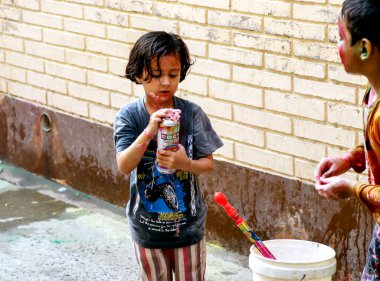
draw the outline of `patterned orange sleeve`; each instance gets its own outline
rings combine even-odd
[[[379,226],[380,226],[380,186],[378,185],[374,185],[361,183],[357,183],[354,188],[354,192],[359,199],[370,211],[371,212],[374,219]]]
[[[366,163],[365,156],[364,145],[363,144],[359,144],[359,145],[349,151],[348,153],[351,154],[350,160],[351,166],[355,172],[360,173],[362,173],[366,168]]]

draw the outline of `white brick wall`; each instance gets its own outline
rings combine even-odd
[[[295,74],[301,76],[305,76],[317,78],[322,78],[326,77],[325,64],[321,63],[317,63],[298,59],[285,57],[276,55],[265,54],[264,59],[265,57],[265,66],[267,69],[282,72]]]
[[[267,133],[266,135],[267,145],[268,149],[290,155],[311,160],[319,161],[325,154],[325,146],[321,144],[317,144],[301,139],[291,136],[282,135],[273,133]],[[310,149],[311,146],[314,149]]]
[[[46,74],[42,74],[35,72],[31,71],[27,71],[27,83],[43,89],[46,89],[55,92],[63,93],[63,94],[67,93],[67,82],[64,80],[59,78],[55,78]]]
[[[41,0],[41,10],[46,13],[54,14],[59,15],[70,17],[79,18],[83,18],[83,7],[80,5],[73,4],[62,1],[47,0],[43,0],[42,2]]]
[[[270,88],[274,88],[287,91],[291,90],[291,77],[288,75],[273,73],[275,72],[264,71],[260,69],[247,68],[247,67],[234,66],[233,71],[233,80],[239,82],[250,84],[261,87]]]
[[[7,64],[12,65],[13,65],[26,69],[34,70],[39,72],[43,72],[44,70],[44,61],[41,59],[31,56],[20,53],[8,51],[6,51],[5,54],[5,60]]]
[[[291,48],[291,44],[290,40],[286,39],[282,39],[268,36],[260,34],[250,34],[238,32],[234,32],[233,37],[233,45],[241,47],[245,47],[250,48],[257,50],[273,52],[284,54],[290,54]]]
[[[272,172],[278,172],[286,174],[290,172],[292,173],[294,172],[293,163],[292,157],[284,155],[285,154],[275,153],[270,151],[259,149],[249,146],[241,144],[235,144],[236,153],[236,160],[245,163],[249,164],[255,167],[260,169],[264,168]]]
[[[182,81],[179,87],[181,90],[193,93],[200,95],[207,96],[208,90],[208,78],[206,77],[193,74],[191,74],[183,81]]]
[[[221,80],[210,79],[210,88],[209,93],[211,97],[222,100],[226,100],[238,104],[243,104],[252,106],[260,108],[263,104],[263,90],[255,87],[250,87],[239,84],[233,84],[235,83],[220,81]]]
[[[111,0],[107,0],[106,3],[107,8],[109,8],[123,10],[132,12],[145,13],[152,14],[153,2],[152,0],[137,0],[127,1]]]
[[[62,110],[79,115],[80,116],[88,117],[88,105],[87,103],[71,97],[59,94],[51,93],[48,96],[48,104],[53,107]]]
[[[190,6],[181,5],[161,2],[157,2],[155,6],[156,15],[160,17],[168,18],[185,20],[186,21],[202,23],[206,23],[206,9]]]
[[[0,39],[1,47],[1,48],[13,50],[21,52],[25,51],[24,50],[24,43],[22,39],[6,35],[3,32]]]
[[[265,32],[269,34],[273,34],[298,38],[309,39],[319,41],[323,41],[325,38],[325,26],[323,25],[312,24],[301,22],[296,22],[288,20],[282,20],[270,18],[265,18],[264,22],[265,28]]]
[[[8,81],[8,92],[16,97],[44,104],[48,103],[47,102],[47,96],[46,91],[36,87],[29,85],[21,83],[14,82],[12,81]]]
[[[232,122],[213,119],[213,124],[214,128],[221,137],[229,139],[236,141],[241,142],[261,147],[264,147],[264,131],[255,129],[242,125],[237,124]],[[230,128],[227,130],[224,128]]]
[[[106,72],[108,67],[107,66],[107,57],[96,54],[86,52],[82,52],[73,50],[66,49],[66,63],[77,66],[90,69]]]
[[[208,60],[201,59],[197,59],[195,65],[193,65],[192,70],[193,73],[201,74],[217,78],[228,79],[232,78],[231,77],[231,65],[224,63]]]
[[[46,29],[43,31],[44,42],[54,45],[62,46],[77,49],[82,49],[83,51],[85,44],[85,40],[84,36],[82,36],[70,33],[60,31],[59,29],[58,31]]]
[[[96,88],[91,87],[80,84],[70,82],[68,88],[68,92],[70,96],[90,102],[98,103],[107,106],[111,105],[110,104],[110,95],[109,91],[103,90]]]
[[[4,78],[0,78],[0,92],[5,92],[9,91],[7,89],[7,82]]]
[[[248,107],[244,107],[236,105],[234,107],[234,120],[241,123],[257,127],[268,130],[282,132],[287,133],[291,133],[292,125],[291,118],[287,116],[283,116],[276,114],[270,112],[252,109]]]
[[[320,100],[282,92],[272,91],[265,91],[265,102],[266,108],[271,110],[285,113],[297,116],[318,120],[323,121],[325,117],[325,106],[326,102]]]
[[[242,64],[252,66],[262,66],[263,57],[262,53],[250,51],[242,49],[224,46],[212,44],[209,44],[209,57],[217,60],[231,62],[231,63]]]
[[[262,31],[262,21],[261,17],[255,16],[249,16],[242,14],[229,13],[225,12],[215,11],[209,11],[208,16],[208,23],[212,25],[237,28],[238,29],[244,29],[254,31]]]
[[[63,25],[63,19],[62,17],[48,14],[33,12],[35,11],[24,10],[23,13],[23,19],[25,23],[31,24],[39,26],[49,27],[58,29],[62,29]]]
[[[339,13],[339,7],[324,6],[305,4],[294,4],[293,7],[293,15],[295,19],[317,22],[333,23],[336,22],[337,17]]]
[[[130,1],[104,0],[1,0],[0,5],[0,92],[111,126],[116,111],[125,103],[144,95],[142,87],[134,85],[123,77],[129,53],[135,41],[148,30],[163,30],[179,34],[185,39],[195,63],[190,74],[180,85],[178,95],[202,106],[225,143],[224,147],[216,152],[216,157],[234,163],[308,181],[313,181],[313,170],[321,157],[339,155],[361,140],[362,120],[360,106],[367,81],[362,77],[346,74],[340,63],[336,45],[338,38],[337,18],[342,0],[168,0],[134,0]]]
[[[86,74],[85,70],[78,68],[66,65],[53,62],[46,62],[46,73],[50,74],[50,75],[63,78],[67,80],[78,81],[76,82],[86,83]]]
[[[12,66],[7,64],[0,64],[0,77],[2,77],[9,80],[13,80],[21,82],[26,82],[26,72],[24,69],[17,67]]]
[[[39,42],[29,41],[25,41],[24,43],[25,49],[25,53],[39,57],[43,58],[47,60],[57,61],[64,62],[65,53],[65,49],[61,47],[44,44]]]
[[[291,4],[281,1],[255,0],[257,1],[245,0],[232,0],[232,10],[251,13],[261,15],[269,15],[277,17],[289,17],[291,12]]]
[[[4,21],[2,22],[3,26],[3,32],[6,34],[29,39],[38,40],[38,41],[42,39],[42,28],[38,27],[31,26],[27,24],[10,21]]]
[[[184,3],[188,4],[204,6],[211,8],[224,9],[229,9],[229,0],[220,0],[216,1],[212,0],[205,0],[201,1],[195,0],[179,0],[180,3]]]

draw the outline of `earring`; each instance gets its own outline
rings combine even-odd
[[[367,59],[368,59],[369,56],[368,55],[366,48],[362,48],[360,57],[362,61],[363,59],[363,61]]]

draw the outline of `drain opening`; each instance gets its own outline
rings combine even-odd
[[[40,123],[43,131],[45,132],[49,132],[51,129],[51,120],[48,114],[49,113],[42,113],[40,117]]]

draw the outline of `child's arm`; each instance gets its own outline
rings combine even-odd
[[[380,186],[372,184],[366,184],[358,182],[339,176],[335,177],[326,178],[320,183],[316,183],[316,189],[319,193],[323,197],[337,200],[347,198],[355,194],[368,208],[372,212],[379,212],[380,208]]]
[[[152,137],[151,133],[146,128],[130,146],[126,149],[118,153],[116,157],[118,167],[121,172],[128,175],[135,169],[141,160],[145,152],[146,148],[147,148]]]
[[[191,161],[188,167],[187,171],[193,174],[198,175],[202,174],[203,173],[210,172],[213,170],[214,164],[213,155],[211,154],[196,160],[189,160]]]
[[[380,187],[379,185],[375,185],[360,183],[356,183],[353,189],[356,195],[368,208],[371,212],[373,212],[380,209]]]
[[[153,113],[150,117],[149,123],[146,128],[129,147],[118,153],[116,157],[118,167],[121,172],[128,175],[135,169],[141,160],[152,138],[157,134],[158,130],[159,123],[163,121],[161,120],[169,115],[170,109],[162,109]]]
[[[322,159],[317,166],[314,172],[314,175],[317,181],[321,178],[326,178],[340,175],[344,173],[352,167],[356,172],[360,173],[364,171],[366,167],[365,162],[365,157],[364,146],[361,144],[352,149],[346,153],[341,157],[327,157]]]
[[[321,196],[327,198],[336,200],[343,199],[347,198],[353,195],[354,193],[355,182],[349,179],[339,176],[334,177],[321,178],[315,183],[315,188]]]
[[[178,146],[178,150],[175,152],[168,150],[162,150],[158,151],[157,156],[157,161],[160,166],[166,167],[172,169],[187,171],[196,175],[212,171],[214,162],[213,159],[213,155],[211,154],[196,160],[190,159],[186,154],[185,150],[183,146],[179,144]]]

